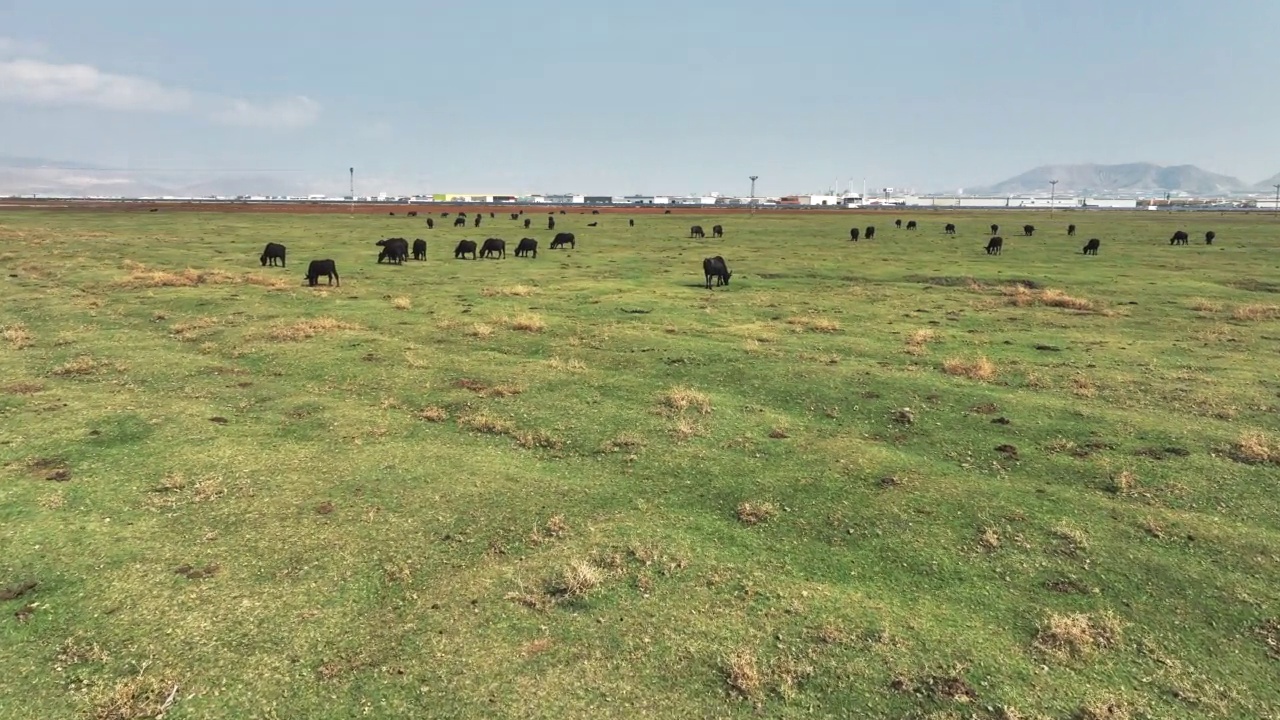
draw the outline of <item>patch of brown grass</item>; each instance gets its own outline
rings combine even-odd
[[[1062,545],[1063,553],[1070,556],[1077,556],[1088,550],[1089,546],[1087,535],[1080,530],[1064,522],[1057,524],[1050,529],[1051,534],[1058,538]]]
[[[410,298],[406,296],[399,296],[392,299],[391,303],[392,307],[398,310],[409,310],[412,306],[412,302]]]
[[[1005,296],[1009,304],[1019,307],[1025,307],[1038,305],[1065,309],[1083,312],[1101,312],[1093,301],[1072,296],[1060,290],[1050,288],[1039,290],[1034,290],[1023,285],[1013,285],[1001,287],[1001,294]]]
[[[240,281],[245,284],[263,287],[274,290],[281,290],[295,286],[291,282],[278,275],[274,276],[267,276],[252,274],[240,276]]]
[[[33,341],[33,337],[30,331],[24,323],[16,323],[15,324],[6,326],[0,335],[5,340],[16,350],[24,349],[30,346]]]
[[[689,410],[693,410],[703,415],[711,413],[711,398],[705,393],[686,387],[676,386],[660,394],[658,400],[661,407],[669,414],[681,414]]]
[[[1094,699],[1088,701],[1081,706],[1074,715],[1074,720],[1129,720],[1133,716],[1127,705],[1114,699]]]
[[[458,418],[458,424],[475,432],[488,434],[511,435],[516,432],[516,428],[510,421],[480,412]]]
[[[190,341],[195,339],[194,335],[199,332],[206,329],[217,326],[221,322],[219,318],[213,317],[201,317],[195,319],[174,324],[170,328],[170,332],[181,340],[186,341]]]
[[[1001,538],[999,533],[994,527],[986,526],[981,529],[978,536],[978,542],[980,547],[987,552],[993,552],[999,548],[1001,544]]]
[[[1078,613],[1065,614],[1053,613],[1041,623],[1034,643],[1036,648],[1059,659],[1083,659],[1091,656],[1098,651],[1118,647],[1121,641],[1123,624],[1117,616],[1109,610],[1094,614]]]
[[[1188,308],[1196,312],[1213,313],[1219,312],[1222,308],[1221,303],[1203,298],[1193,298],[1188,301]]]
[[[614,453],[626,451],[631,452],[635,452],[641,449],[645,446],[645,439],[641,436],[635,433],[623,432],[601,444],[600,453]]]
[[[552,450],[561,450],[564,446],[564,441],[542,430],[519,430],[510,434],[520,447],[528,449],[540,448]]]
[[[937,337],[936,331],[929,329],[918,329],[907,335],[905,351],[909,354],[915,356],[923,355],[926,352],[928,343],[935,341]]]
[[[105,364],[88,355],[83,355],[75,359],[54,368],[50,373],[56,376],[81,376],[94,374],[104,369]]]
[[[1084,375],[1078,375],[1073,377],[1071,382],[1073,394],[1079,397],[1088,398],[1092,398],[1097,395],[1097,391],[1090,378]]]
[[[739,648],[728,655],[722,662],[722,671],[730,690],[744,699],[753,700],[757,699],[763,692],[765,680],[760,668],[760,664],[754,652],[746,648]]]
[[[1257,627],[1256,631],[1259,637],[1267,648],[1268,655],[1275,660],[1280,660],[1280,618],[1270,618],[1265,620]]]
[[[1262,432],[1250,430],[1243,433],[1230,449],[1230,454],[1232,458],[1239,462],[1250,464],[1280,463],[1280,448],[1273,446],[1269,438]]]
[[[321,334],[349,330],[357,330],[362,328],[358,325],[328,317],[318,317],[292,322],[278,323],[267,331],[267,337],[275,341],[299,341],[313,338]]]
[[[527,658],[541,654],[550,650],[553,644],[550,638],[543,637],[528,643],[522,648],[521,655]]]
[[[1280,318],[1280,306],[1267,304],[1258,304],[1248,304],[1235,307],[1232,312],[1232,318],[1237,321],[1262,321]]]
[[[577,560],[565,567],[551,582],[550,589],[553,594],[561,597],[573,599],[585,597],[603,583],[604,575],[601,570],[586,560]]]
[[[576,359],[563,360],[557,356],[550,359],[547,363],[552,369],[573,372],[583,372],[587,370],[587,366],[583,361]]]
[[[474,323],[465,331],[468,336],[484,339],[492,336],[495,331],[493,327],[487,324],[481,323]]]
[[[525,297],[533,294],[537,291],[537,287],[521,284],[497,287],[486,287],[481,290],[481,294],[486,297],[504,296],[517,297]]]
[[[174,704],[180,686],[173,677],[168,675],[154,676],[140,674],[123,681],[93,699],[89,717],[93,720],[137,720],[162,717]]]
[[[435,423],[443,422],[448,419],[449,413],[443,408],[436,406],[429,406],[424,408],[417,413],[417,417],[422,420]]]
[[[39,382],[22,381],[6,384],[0,388],[0,392],[11,395],[33,395],[44,391],[45,386]]]
[[[509,327],[513,330],[526,332],[539,333],[544,331],[547,327],[546,323],[540,316],[530,313],[524,313],[511,318],[508,322]]]
[[[737,506],[735,513],[739,521],[748,526],[755,526],[772,520],[777,514],[777,508],[774,504],[767,502],[755,503],[744,501]]]
[[[1108,489],[1114,494],[1119,495],[1131,495],[1135,493],[1138,488],[1137,476],[1129,470],[1124,470],[1119,473],[1111,477]]]
[[[686,418],[682,418],[677,420],[671,431],[673,438],[678,442],[684,442],[704,434],[703,429],[694,421]]]
[[[806,330],[811,332],[824,333],[835,333],[840,330],[840,326],[838,322],[829,318],[819,317],[809,317],[796,316],[787,319],[787,323],[795,327],[799,330]]]
[[[963,377],[982,382],[991,382],[997,375],[997,367],[987,358],[983,356],[972,361],[968,361],[958,358],[950,358],[943,362],[942,369],[946,374],[954,376]]]

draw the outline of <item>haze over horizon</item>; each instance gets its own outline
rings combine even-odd
[[[510,2],[431,7],[392,0],[369,12],[331,2],[229,2],[202,6],[143,0],[106,5],[76,0],[50,4],[8,0],[0,3],[0,155],[57,159],[94,165],[212,174],[277,172],[319,192],[344,193],[347,167],[356,166],[358,192],[568,191],[613,193],[710,192],[744,194],[754,173],[760,195],[823,189],[836,183],[940,190],[993,184],[1037,166],[1082,163],[1191,164],[1256,183],[1280,170],[1266,152],[1277,104],[1261,84],[1280,67],[1268,44],[1280,7],[1232,0],[1211,6],[1186,1],[1060,4],[981,0],[963,5],[812,3],[788,12],[758,0],[688,4],[659,0],[634,8],[566,0],[535,6]]]

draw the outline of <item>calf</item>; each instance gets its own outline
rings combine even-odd
[[[1069,237],[1074,237],[1076,234],[1076,226],[1073,224],[1069,224],[1067,229],[1067,233]]]
[[[906,229],[909,230],[917,230],[917,222],[913,220],[907,222]]]
[[[947,223],[944,228],[944,233],[948,235],[956,235],[956,226],[951,223]]]
[[[495,218],[495,214],[494,212],[490,212],[489,215],[490,219],[491,219]]]
[[[998,236],[991,238],[986,246],[985,250],[988,255],[1001,254],[1003,243],[1003,239]]]
[[[463,227],[466,225],[466,221],[465,216],[460,215],[454,219],[454,227]]]
[[[479,253],[481,257],[491,257],[496,256],[500,259],[505,259],[505,241],[498,238],[487,238],[484,242]]]
[[[723,227],[718,224],[713,226],[712,231],[712,238],[723,238],[724,234]]]
[[[425,261],[426,257],[427,246],[425,241],[421,239],[415,239],[412,248],[413,259],[420,261]]]
[[[874,239],[875,233],[875,226],[868,226],[864,232],[864,238],[868,240]]]
[[[1089,240],[1083,248],[1082,253],[1085,255],[1097,255],[1100,244],[1100,239],[1094,238]]]
[[[1184,231],[1178,229],[1170,239],[1170,245],[1178,244],[1179,245],[1184,245],[1189,243],[1189,235]]]
[[[510,219],[514,221],[519,220],[520,216],[519,213],[511,213],[510,215]]]
[[[690,238],[705,238],[705,234],[703,228],[699,225],[695,225],[690,227]]]
[[[381,264],[384,260],[388,260],[394,264],[400,264],[407,260],[409,253],[409,247],[407,241],[403,238],[388,238],[374,243],[382,248],[376,261]]]
[[[523,225],[524,229],[529,229],[531,224],[531,219],[526,217],[523,221]]]
[[[1214,240],[1216,237],[1216,233],[1213,231],[1209,231],[1205,233],[1205,241],[1206,245],[1212,245]]]
[[[1027,225],[1023,226],[1024,236],[1033,236],[1035,229],[1033,225]]]
[[[475,241],[467,240],[460,240],[455,249],[454,255],[456,259],[465,259],[465,255],[470,253],[473,260],[477,258],[476,254],[477,246]]]
[[[567,244],[572,249],[576,249],[576,243],[574,233],[558,233],[553,239],[550,245],[551,250],[558,249]]]
[[[260,261],[263,266],[276,266],[278,259],[280,267],[285,267],[286,249],[284,245],[272,242],[268,242],[265,247],[263,252],[260,257]]]
[[[310,286],[317,286],[320,276],[328,276],[328,285],[333,285],[336,283],[340,288],[340,279],[336,270],[336,265],[332,259],[310,261],[307,272],[305,276]]]
[[[859,240],[860,229],[855,227],[850,230],[850,240],[855,242]]]
[[[430,218],[426,219],[426,224],[429,230],[434,228],[434,220]]]
[[[720,256],[716,256],[712,258],[705,258],[703,262],[705,281],[705,286],[708,290],[712,288],[712,280],[715,279],[716,286],[724,285],[728,286],[732,273],[728,268],[724,259]]]
[[[999,228],[1000,227],[996,224],[992,224],[990,227],[991,233],[993,236],[998,234]]]
[[[537,250],[538,244],[536,239],[526,237],[520,240],[514,252],[515,257],[523,257],[530,256],[535,260],[537,256]]]

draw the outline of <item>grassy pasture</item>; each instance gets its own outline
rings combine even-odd
[[[630,717],[1239,718],[1280,714],[1280,226],[1272,217],[1134,214],[903,213],[922,229],[895,231],[891,215],[669,217],[556,216],[580,240],[576,251],[551,251],[542,214],[528,233],[502,215],[479,228],[425,230],[424,217],[26,211],[0,214],[0,708],[0,718],[270,717]],[[509,252],[526,233],[541,241],[538,260],[453,261],[456,239],[506,238]],[[429,241],[427,262],[377,266],[375,240],[389,235]],[[342,288],[302,286],[307,259],[336,259]],[[704,290],[700,259],[721,253],[735,273],[729,287]],[[260,268],[257,256],[268,239],[288,245],[289,268]],[[685,240],[693,222],[725,225],[725,240]],[[1002,225],[1004,255],[983,254],[990,222]],[[852,225],[877,225],[876,241],[848,242]],[[1192,233],[1189,247],[1167,245],[1176,228]],[[1079,253],[1088,237],[1103,239],[1097,258]],[[1027,221],[1040,228],[1033,239],[1009,231]]]

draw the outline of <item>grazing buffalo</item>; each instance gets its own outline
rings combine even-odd
[[[672,213],[671,212],[670,210],[665,210],[664,213],[668,215]]]
[[[389,216],[393,216],[396,214],[393,212],[389,212],[388,214]]]
[[[999,226],[996,224],[992,224],[990,227],[991,233],[993,236],[998,234],[999,230]]]
[[[635,226],[635,222],[634,219],[628,219],[629,227],[633,227]]]
[[[416,211],[409,211],[407,214],[408,217],[416,217],[418,216],[418,212]]]
[[[712,238],[723,238],[724,234],[723,227],[718,224],[713,226],[712,231]]]
[[[1171,245],[1177,244],[1182,245],[1188,244],[1189,240],[1189,234],[1182,230],[1177,230],[1169,241]]]
[[[465,259],[465,255],[469,253],[472,255],[472,260],[476,259],[477,246],[475,241],[467,240],[460,240],[455,249],[454,255],[456,259]]]
[[[699,225],[695,225],[690,227],[690,238],[705,238],[705,234],[703,228]]]
[[[490,211],[489,216],[491,219],[495,218],[495,213]]]
[[[716,256],[712,258],[705,258],[703,262],[705,281],[705,286],[708,290],[712,288],[712,280],[714,277],[716,286],[724,285],[728,285],[732,274],[722,256]]]
[[[521,214],[517,213],[511,213],[510,215],[510,219],[514,221],[519,220]]]
[[[521,257],[530,256],[536,260],[538,244],[536,239],[526,237],[520,240],[514,252],[515,257]]]
[[[531,224],[531,219],[526,217],[523,221],[523,225],[524,229],[529,229]]]
[[[588,227],[596,227],[598,226],[598,222],[592,222],[587,224]]]
[[[465,218],[467,217],[467,213],[465,212],[458,212],[458,214],[456,214],[460,217]]]
[[[382,263],[384,259],[394,264],[400,264],[407,260],[409,253],[409,246],[407,241],[403,238],[388,238],[374,243],[382,248],[379,254],[377,262]]]
[[[859,240],[860,229],[855,227],[850,230],[850,240],[855,242]]]
[[[1003,238],[996,236],[990,239],[985,249],[988,255],[997,254],[995,255],[1001,254],[1003,243]]]
[[[482,219],[480,214],[475,215],[474,223],[474,227],[479,228],[481,224]]]
[[[1083,248],[1082,253],[1086,255],[1097,255],[1100,244],[1100,240],[1096,238],[1091,238]]]
[[[900,219],[896,219],[898,220],[895,220],[895,225],[896,229],[901,229],[904,222]]]
[[[280,267],[285,267],[286,249],[284,245],[268,241],[260,257],[261,264],[264,266],[276,266],[278,259]]]
[[[1216,237],[1216,233],[1213,231],[1207,231],[1205,234],[1205,241],[1206,245],[1212,245],[1214,240]]]
[[[505,241],[499,238],[489,238],[484,241],[479,254],[482,258],[496,257],[500,259],[505,259],[506,255],[505,248]]]
[[[559,213],[561,215],[565,215],[566,213],[566,211],[564,210],[560,210]]]
[[[424,261],[426,257],[427,246],[425,241],[421,239],[415,239],[412,246],[412,252],[414,260]]]
[[[909,230],[917,230],[917,222],[913,220],[907,222],[906,229]]]
[[[1069,237],[1074,237],[1076,234],[1076,226],[1073,224],[1069,224],[1067,229],[1067,233]]]
[[[551,250],[558,249],[567,244],[572,249],[576,248],[576,241],[573,233],[562,233],[557,234],[553,239],[550,245]]]
[[[426,219],[426,224],[429,230],[434,228],[434,220],[430,218]]]
[[[865,230],[863,235],[865,239],[870,240],[874,239],[875,233],[875,226],[868,226]]]
[[[592,210],[591,214],[595,215],[599,215],[599,211],[597,210]]]
[[[1023,226],[1024,236],[1033,236],[1035,229],[1033,225],[1027,225]]]
[[[944,228],[944,233],[948,235],[956,235],[956,228],[955,224],[951,223],[947,223]]]
[[[322,260],[314,260],[310,262],[305,276],[310,286],[317,286],[320,276],[328,276],[328,285],[333,285],[336,283],[340,288],[340,279],[336,270],[336,265],[332,259],[326,259]]]
[[[454,227],[463,227],[466,225],[466,221],[465,216],[460,215],[454,219]]]
[[[440,215],[443,219],[449,217],[450,213],[448,212],[441,212]]]
[[[554,217],[548,217],[548,230],[555,230],[555,221]]]

